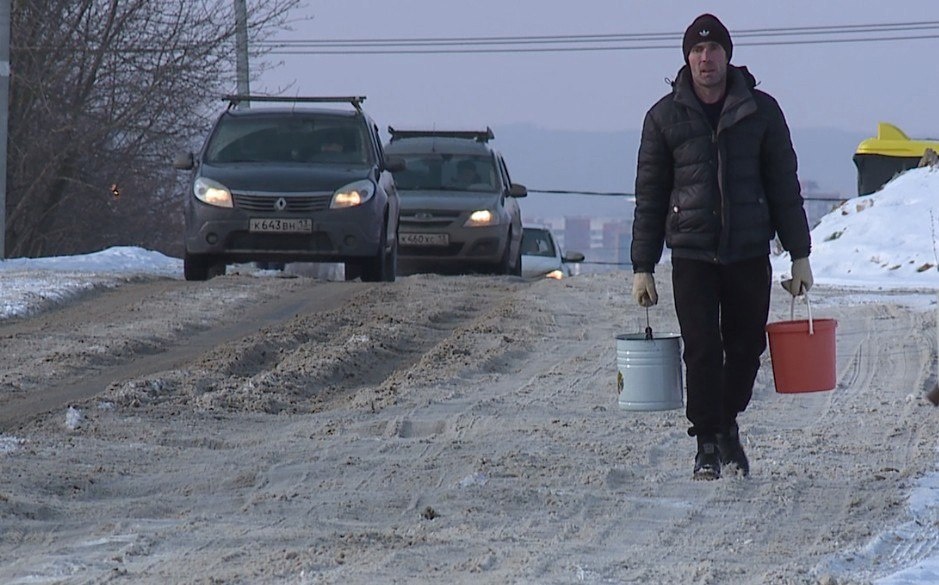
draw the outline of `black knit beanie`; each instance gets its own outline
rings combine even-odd
[[[733,44],[728,30],[717,17],[711,14],[706,13],[697,17],[686,30],[683,39],[683,55],[687,65],[690,52],[695,45],[702,42],[711,41],[715,42],[724,48],[729,62],[732,55]]]

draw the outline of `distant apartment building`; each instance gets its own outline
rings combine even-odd
[[[631,270],[630,248],[631,244],[632,221],[628,219],[591,217],[586,215],[569,215],[562,217],[532,217],[526,220],[526,224],[542,226],[551,229],[559,246],[566,252],[571,251],[579,252],[585,255],[585,262],[579,266],[579,273],[603,272],[617,270]]]
[[[571,250],[580,251],[586,255],[592,249],[591,226],[593,218],[584,216],[577,217],[567,216],[564,220],[564,246],[565,250]]]
[[[558,221],[546,220],[541,223],[551,226],[562,249],[566,251],[575,251],[585,254],[585,261],[580,269],[582,273],[625,269],[630,262],[631,222],[626,220],[618,219],[613,220],[583,216],[566,216],[563,220],[563,230],[557,230]]]
[[[622,220],[604,222],[601,227],[602,233],[602,244],[601,248],[603,252],[602,259],[616,265],[625,264],[630,263],[630,255],[629,246],[631,242],[631,222]]]

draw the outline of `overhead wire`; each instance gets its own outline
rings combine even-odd
[[[568,190],[560,189],[550,189],[528,188],[527,191],[531,194],[568,194],[573,195],[604,196],[634,198],[636,194],[627,192],[615,191]],[[846,197],[822,194],[803,194],[803,198],[807,201],[844,201]]]
[[[422,44],[431,45],[470,44],[522,44],[534,42],[594,42],[652,40],[673,40],[684,35],[679,32],[658,33],[618,33],[573,35],[569,34],[559,35],[488,36],[456,37],[381,38],[371,39],[288,39],[264,41],[260,44],[289,44],[343,46],[393,46]],[[878,24],[764,28],[736,30],[731,34],[735,37],[809,35],[826,34],[854,34],[862,32],[890,32],[907,30],[939,29],[939,21],[921,21],[917,22]]]
[[[271,55],[347,55],[540,53],[657,50],[672,50],[684,34],[680,32],[653,32],[648,33],[567,34],[547,35],[436,37],[352,39],[319,39],[307,38],[258,40],[251,43],[254,50]],[[740,29],[732,31],[736,46],[769,46],[930,40],[939,38],[939,21],[914,21],[907,22]],[[169,48],[127,44],[103,48],[106,53],[161,53],[186,50],[188,46]],[[29,45],[16,44],[12,48],[23,51],[63,51],[63,46]]]
[[[259,48],[273,54],[317,54],[340,55],[373,54],[443,54],[466,53],[512,53],[610,51],[673,49],[675,41],[681,39],[683,32],[655,32],[651,33],[571,34],[551,35],[435,37],[356,39],[273,39],[256,44]],[[910,22],[741,29],[732,31],[737,46],[762,46],[926,40],[939,38],[939,21],[916,21]],[[930,31],[935,31],[930,34],[917,34]]]

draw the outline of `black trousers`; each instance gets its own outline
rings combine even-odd
[[[760,358],[767,345],[765,329],[768,317],[772,270],[768,256],[725,265],[672,257],[672,281],[677,315],[684,347],[683,357],[686,368],[687,403],[686,414],[693,427],[688,431],[692,436],[720,432],[734,422],[738,414],[746,409],[752,397],[753,384],[760,365]]]

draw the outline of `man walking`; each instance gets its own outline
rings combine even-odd
[[[794,296],[809,290],[814,281],[808,259],[811,241],[797,175],[797,162],[784,114],[773,97],[755,88],[756,81],[746,68],[729,65],[733,49],[730,33],[715,15],[701,14],[686,30],[682,45],[685,61],[672,85],[672,91],[647,111],[642,130],[635,189],[636,199],[631,254],[634,272],[633,297],[644,308],[658,303],[653,273],[666,244],[671,250],[674,299],[683,342],[686,371],[688,433],[697,439],[693,478],[719,479],[722,466],[735,465],[743,475],[749,474],[749,464],[739,437],[737,417],[748,405],[766,341],[771,279],[770,242],[777,235],[792,259],[792,279],[783,284]]]

